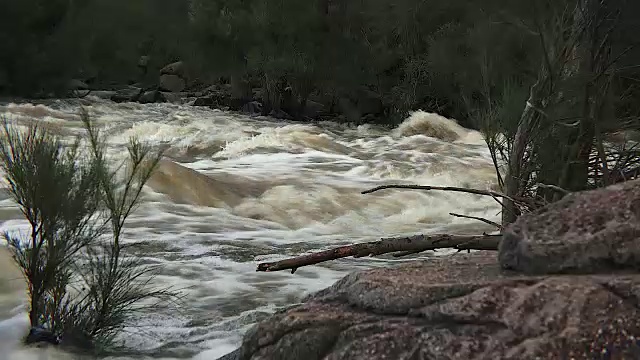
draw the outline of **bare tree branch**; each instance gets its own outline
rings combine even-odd
[[[535,185],[541,188],[549,189],[565,194],[565,195],[570,193],[571,192],[567,190],[555,185],[544,184],[542,183],[538,183]]]
[[[259,264],[256,271],[269,272],[291,269],[293,274],[300,267],[352,256],[356,258],[360,257],[381,255],[387,253],[401,252],[406,253],[414,253],[441,248],[452,248],[460,250],[497,250],[501,235],[454,235],[444,234],[428,235],[421,234],[408,237],[383,238],[378,241],[349,245],[279,261]]]
[[[448,214],[455,217],[464,218],[465,218],[477,220],[496,227],[500,230],[502,230],[502,226],[499,224],[490,220],[484,218],[459,214],[455,213],[450,213]]]
[[[392,185],[383,185],[367,190],[361,192],[361,194],[367,194],[386,189],[402,189],[425,190],[429,191],[433,190],[444,191],[460,192],[493,197],[497,198],[501,197],[512,201],[512,202],[530,207],[535,205],[531,199],[512,197],[506,195],[495,191],[474,189],[455,187],[446,187],[422,185],[406,185],[398,184]]]

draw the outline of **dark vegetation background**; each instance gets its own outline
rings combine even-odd
[[[188,66],[187,89],[197,90],[216,83],[244,84],[262,91],[262,101],[267,108],[278,107],[285,89],[301,104],[311,100],[344,115],[348,121],[396,123],[404,118],[408,110],[423,109],[457,119],[465,126],[477,127],[472,114],[489,106],[490,100],[503,97],[506,92],[525,98],[529,87],[535,82],[542,59],[540,39],[535,33],[536,23],[552,20],[558,6],[568,6],[573,1],[449,0],[347,1],[343,0],[46,0],[0,0],[0,92],[5,95],[30,97],[63,94],[70,79],[81,79],[95,89],[110,89],[136,82],[151,84],[157,81],[158,71],[169,63],[182,59]],[[623,22],[626,29],[618,31],[617,44],[624,48],[636,41],[638,4],[632,1],[614,0],[625,8]],[[637,107],[637,68],[629,69],[621,81],[632,87],[633,97],[624,106]],[[639,64],[640,51],[627,52],[620,63],[630,65]],[[138,66],[141,56],[149,56],[146,76]]]

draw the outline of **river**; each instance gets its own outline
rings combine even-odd
[[[463,186],[485,189],[494,186],[495,176],[488,151],[479,133],[463,129],[452,121],[419,110],[393,130],[368,125],[350,126],[333,123],[303,124],[174,104],[117,104],[91,97],[82,101],[99,125],[108,133],[111,153],[121,154],[130,135],[167,149],[166,156],[145,189],[142,204],[127,223],[126,242],[137,243],[136,250],[149,263],[163,266],[157,282],[179,288],[184,297],[182,308],[170,312],[150,314],[121,338],[136,351],[115,358],[214,359],[237,348],[246,329],[282,306],[294,304],[307,294],[325,288],[350,271],[414,260],[387,257],[337,260],[288,272],[256,273],[256,263],[281,259],[344,244],[415,233],[479,233],[491,229],[476,221],[449,216],[453,212],[498,220],[498,206],[491,198],[459,193],[389,190],[361,196],[360,191],[387,183]],[[0,243],[0,359],[68,359],[59,349],[26,348],[19,344],[28,327],[23,280]],[[79,101],[60,100],[39,104],[0,104],[0,115],[22,126],[30,121],[41,122],[62,136],[71,136],[83,130],[77,113]],[[2,192],[0,196],[0,231],[13,231],[27,228],[16,205]],[[450,253],[441,250],[434,255]]]

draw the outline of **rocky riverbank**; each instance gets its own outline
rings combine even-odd
[[[640,190],[640,179],[602,189],[568,195],[563,200],[521,217],[505,230],[499,253],[479,252],[431,259],[397,267],[370,270],[349,275],[327,289],[308,297],[302,304],[285,309],[252,328],[246,335],[240,348],[222,359],[228,360],[269,359],[342,359],[346,360],[407,359],[640,359]]]
[[[187,66],[180,61],[165,66],[160,71],[156,81],[150,84],[135,83],[125,86],[115,86],[109,89],[94,88],[82,80],[74,79],[69,84],[69,89],[74,96],[85,96],[90,95],[116,102],[136,102],[145,104],[149,103],[170,102],[227,110],[237,111],[248,114],[257,114],[280,119],[306,121],[337,120],[359,123],[380,122],[387,112],[381,96],[370,89],[363,87],[353,94],[326,96],[318,94],[310,94],[304,99],[294,95],[290,86],[285,83],[278,83],[270,89],[255,87],[247,80],[233,78],[227,81],[222,80],[214,84],[204,84],[189,78]]]

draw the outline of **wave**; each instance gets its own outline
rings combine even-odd
[[[447,118],[438,114],[419,110],[411,113],[409,117],[402,122],[394,131],[395,135],[399,137],[403,137],[417,135],[422,135],[431,137],[448,142],[460,142],[474,144],[483,143],[482,135],[476,131],[467,129],[459,125],[456,120]]]

